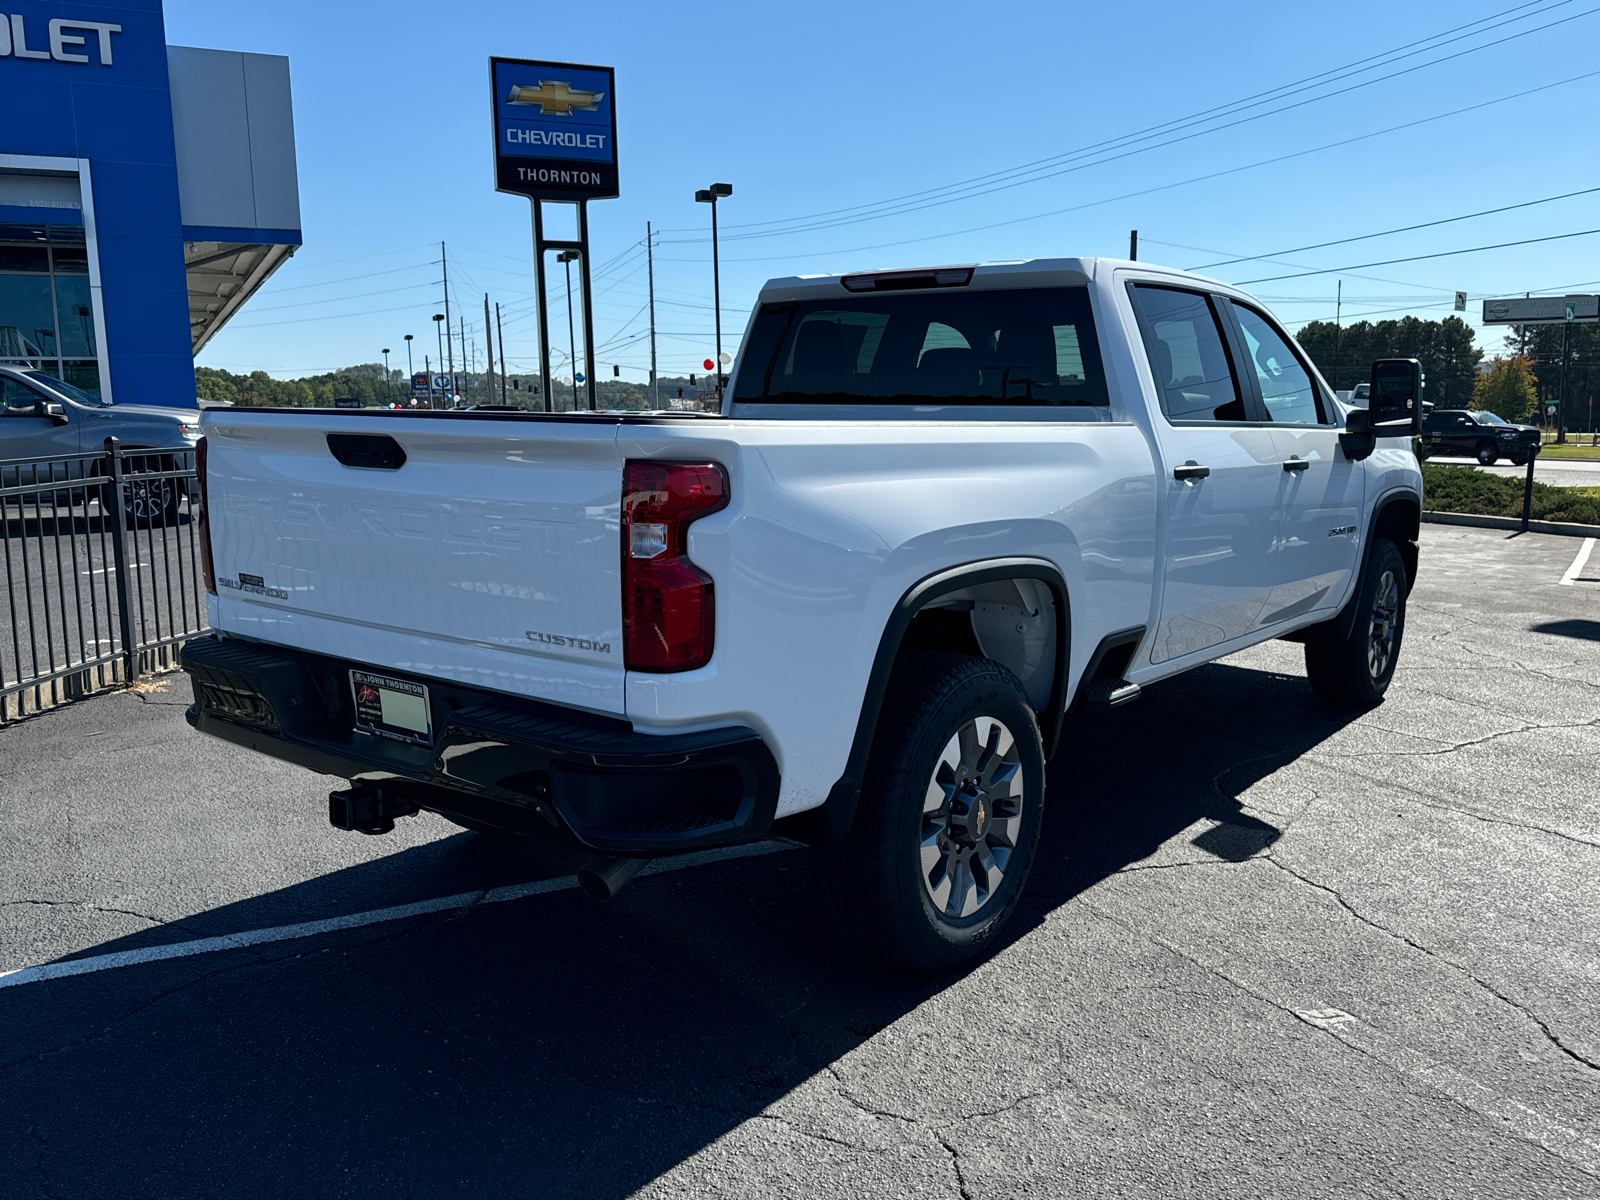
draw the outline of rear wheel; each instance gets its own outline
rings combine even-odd
[[[838,852],[882,953],[903,965],[929,973],[953,968],[989,948],[1018,902],[1035,853],[1042,822],[1045,764],[1038,726],[1019,680],[993,660],[941,652],[914,652],[898,665],[874,740],[855,830]]]
[[[1480,465],[1489,466],[1493,465],[1498,459],[1498,451],[1494,443],[1481,443],[1476,450],[1476,459]]]
[[[1350,635],[1340,639],[1333,621],[1312,628],[1305,642],[1305,659],[1309,684],[1321,699],[1335,707],[1370,708],[1380,703],[1392,679],[1401,646],[1406,612],[1406,574],[1399,548],[1387,538],[1374,541],[1355,602],[1358,607]]]

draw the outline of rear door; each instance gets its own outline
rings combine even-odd
[[[1159,662],[1197,653],[1255,630],[1275,580],[1276,524],[1282,473],[1272,432],[1260,418],[1252,394],[1238,380],[1231,323],[1219,300],[1203,292],[1138,282],[1131,289],[1160,402],[1160,411],[1152,415],[1166,470],[1166,546],[1161,610],[1150,659]]]
[[[1243,357],[1249,363],[1243,373],[1270,424],[1282,474],[1277,529],[1276,579],[1258,623],[1265,626],[1334,607],[1343,599],[1356,563],[1361,537],[1359,526],[1364,496],[1364,473],[1342,455],[1331,401],[1286,335],[1261,310],[1230,300],[1227,305],[1236,322]]]
[[[330,411],[273,413],[209,410],[204,417],[220,629],[408,675],[440,678],[608,713],[623,712],[619,517],[622,473],[613,422],[592,419],[340,416]]]

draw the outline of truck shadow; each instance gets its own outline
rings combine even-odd
[[[114,1194],[124,1197],[477,1194],[623,1198],[685,1161],[959,979],[913,977],[872,962],[853,950],[850,915],[837,906],[837,860],[799,850],[642,878],[606,906],[566,891],[281,943],[0,990],[0,1154],[12,1164],[8,1194]],[[1280,831],[1243,813],[1233,795],[1326,738],[1343,723],[1318,705],[1301,679],[1217,664],[1148,693],[1138,706],[1083,722],[1052,768],[1045,840],[1012,941],[1056,908],[1207,818],[1218,824],[1193,844],[1235,862],[1275,840]],[[92,950],[95,954],[366,909],[570,872],[575,856],[553,847],[518,853],[463,833]],[[1273,713],[1272,745],[1238,735],[1264,711]]]

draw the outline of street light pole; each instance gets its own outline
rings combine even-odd
[[[442,338],[443,323],[446,319],[443,313],[435,313],[432,318],[436,326],[436,334],[438,338],[441,367],[445,365],[445,356]],[[429,380],[429,391],[430,409],[434,408],[434,390],[433,377],[430,373]]]
[[[412,347],[413,335],[409,334],[404,336],[408,358],[408,380],[414,373],[414,365],[412,357]]]
[[[392,401],[392,383],[390,379],[389,368],[389,360],[390,348],[383,348],[384,363],[385,393],[388,398]]]
[[[569,323],[569,354],[572,369],[573,411],[578,409],[576,358],[575,353],[575,338],[571,290],[570,264],[580,256],[576,250],[558,252],[557,261],[564,264],[566,273],[566,294]]]
[[[730,197],[733,191],[732,186],[725,183],[713,183],[709,189],[698,190],[695,194],[696,202],[708,202],[711,206],[716,354],[717,393],[720,401],[724,383],[721,342],[720,315],[720,276],[717,219],[717,199]]]

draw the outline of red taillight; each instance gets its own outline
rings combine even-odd
[[[727,505],[729,493],[726,471],[719,465],[630,461],[625,464],[623,492],[624,656],[628,670],[674,673],[704,666],[712,655],[714,624],[713,582],[687,558],[687,533],[690,523]]]
[[[207,438],[201,437],[195,446],[195,463],[199,497],[198,529],[200,558],[205,588],[208,593],[217,595],[209,519],[209,505],[207,489]]]

